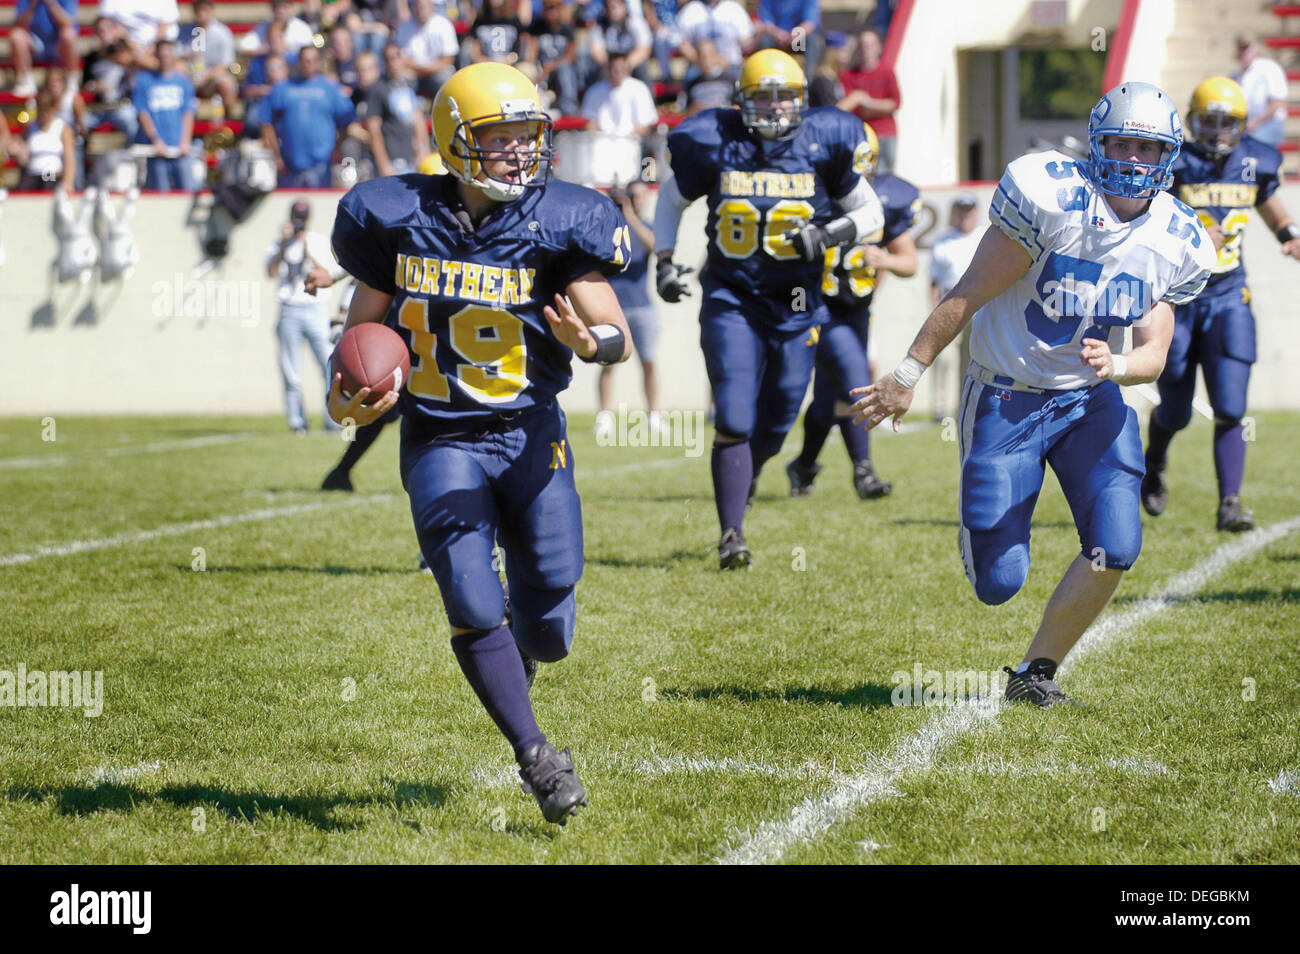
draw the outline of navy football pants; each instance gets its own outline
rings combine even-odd
[[[450,437],[416,440],[404,419],[400,466],[421,550],[440,588],[448,621],[455,627],[489,631],[500,625],[505,612],[504,594],[492,551],[498,541],[503,548],[515,639],[528,655],[545,663],[564,658],[571,645],[576,614],[573,589],[583,569],[583,541],[580,502],[574,481],[572,449],[567,446],[565,417],[557,406],[524,416],[512,427]]]
[[[1170,431],[1182,430],[1190,422],[1198,365],[1202,368],[1211,405],[1217,417],[1226,422],[1234,422],[1245,416],[1247,391],[1251,365],[1256,361],[1256,329],[1245,286],[1238,286],[1222,294],[1202,297],[1175,309],[1175,327],[1164,370],[1157,382],[1161,401],[1154,413],[1159,424]]]

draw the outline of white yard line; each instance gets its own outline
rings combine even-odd
[[[896,794],[896,783],[907,776],[924,772],[933,766],[937,755],[952,741],[987,724],[995,724],[1000,705],[987,706],[971,705],[953,708],[935,718],[885,756],[869,762],[862,771],[841,778],[829,792],[810,797],[793,809],[787,818],[764,822],[738,845],[717,860],[724,864],[751,864],[777,862],[787,851],[812,841],[865,806]],[[1276,541],[1300,529],[1300,517],[1293,518],[1243,535],[1240,539],[1224,545],[1195,567],[1178,575],[1152,596],[1124,611],[1106,616],[1089,628],[1060,669],[1064,669],[1170,605],[1198,591],[1215,576]]]
[[[215,446],[254,439],[260,435],[252,433],[218,434],[172,441],[164,441],[145,444],[98,448],[72,452],[18,457],[0,458],[0,469],[26,469],[44,467],[61,467],[78,461],[97,458],[144,454]]]
[[[0,556],[0,567],[18,565],[49,557],[66,556],[139,543],[202,531],[328,509],[360,505],[393,499],[393,495],[379,494],[341,500],[321,501],[275,508],[267,508],[178,524],[167,524],[156,528],[118,535],[112,537],[72,541],[61,545],[39,547],[30,552]]]
[[[1283,769],[1275,778],[1269,780],[1268,785],[1273,794],[1281,794],[1300,795],[1300,772],[1292,771]]]
[[[0,567],[18,565],[49,557],[59,557],[140,543],[205,530],[335,508],[397,499],[392,494],[374,494],[357,497],[337,498],[276,508],[265,508],[251,512],[234,514],[180,524],[171,524],[151,529],[122,534],[113,537],[78,540],[58,545],[36,547],[32,551],[0,555]],[[641,470],[675,466],[687,458],[673,458],[596,469],[585,472],[586,476],[598,478],[633,470]]]

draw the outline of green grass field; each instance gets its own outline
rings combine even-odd
[[[957,450],[936,426],[875,439],[875,461],[896,492],[885,501],[859,502],[838,437],[828,445],[816,494],[790,501],[782,467],[796,449],[797,433],[765,474],[746,530],[757,561],[752,573],[720,574],[707,455],[688,460],[680,449],[596,447],[589,416],[570,421],[588,542],[574,654],[540,673],[533,696],[543,730],[573,752],[592,803],[564,829],[548,825],[513,780],[508,749],[471,694],[449,648],[436,585],[415,570],[416,548],[396,466],[397,430],[386,433],[355,472],[356,494],[323,494],[315,489],[341,449],[337,440],[289,437],[279,419],[62,419],[50,444],[38,420],[1,420],[0,670],[103,670],[103,715],[72,708],[0,706],[0,863],[709,862],[719,859],[849,863],[947,862],[1300,863],[1300,488],[1295,481],[1300,414],[1260,415],[1244,493],[1264,529],[1293,521],[1272,543],[1213,554],[1244,539],[1217,534],[1209,425],[1199,420],[1173,444],[1170,511],[1147,525],[1143,555],[1105,617],[1112,637],[1074,661],[1060,680],[1087,708],[1049,711],[891,706],[894,671],[995,669],[1018,661],[1052,588],[1078,547],[1068,510],[1050,475],[1036,517],[1031,575],[1023,593],[1001,608],[978,604],[957,557]],[[1195,576],[1155,612],[1143,600],[1191,570]]]

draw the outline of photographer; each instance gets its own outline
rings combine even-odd
[[[283,224],[281,238],[269,246],[267,258],[267,275],[279,280],[280,315],[277,327],[280,363],[285,393],[286,412],[290,428],[299,436],[307,434],[307,423],[302,402],[300,369],[300,344],[304,339],[308,342],[321,369],[326,392],[329,388],[328,362],[330,351],[328,320],[324,305],[306,287],[306,278],[314,269],[324,269],[337,278],[343,273],[334,262],[328,240],[324,235],[306,230],[311,208],[306,200],[297,200],[292,207],[289,221]],[[336,430],[337,426],[326,414],[323,419],[326,430]]]

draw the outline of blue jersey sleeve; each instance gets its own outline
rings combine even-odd
[[[667,147],[668,159],[682,197],[692,201],[706,195],[715,179],[714,145],[720,141],[718,109],[704,111],[678,125],[668,138]]]
[[[841,198],[853,190],[867,169],[870,147],[867,139],[865,123],[853,115],[835,107],[822,107],[809,112],[804,121],[816,125],[817,141],[825,157],[817,163],[828,194],[834,199]]]
[[[548,187],[560,213],[555,216],[555,224],[547,228],[544,238],[562,250],[556,263],[559,286],[563,287],[585,274],[596,271],[606,277],[618,274],[626,267],[630,259],[630,244],[629,229],[621,213],[610,199],[590,189],[552,182]]]
[[[394,295],[399,291],[395,282],[396,253],[392,245],[392,237],[388,229],[369,206],[366,186],[384,180],[374,180],[353,188],[339,201],[331,238],[333,254],[341,266],[350,274],[363,283],[385,294]]]

